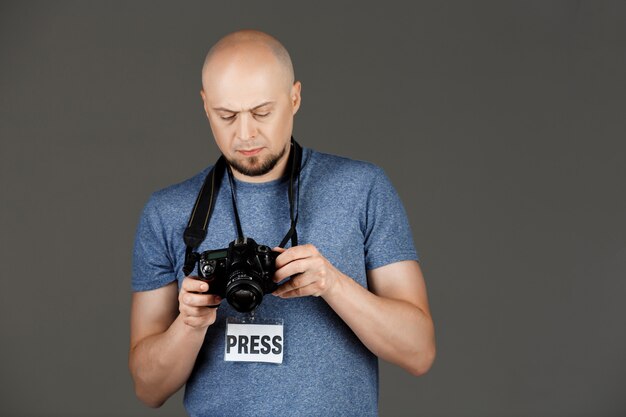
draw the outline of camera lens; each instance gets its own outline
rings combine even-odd
[[[239,273],[232,278],[226,288],[226,297],[230,305],[238,311],[241,312],[249,312],[255,309],[261,302],[263,298],[263,291],[260,285],[248,275],[244,273]]]
[[[246,289],[242,289],[235,292],[231,295],[231,299],[238,310],[242,310],[251,311],[252,307],[257,305],[256,296],[254,292]]]

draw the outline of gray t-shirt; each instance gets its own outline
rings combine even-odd
[[[228,317],[243,317],[224,301],[220,307],[216,323],[209,327],[193,371],[187,383],[184,402],[189,415],[194,416],[374,416],[378,414],[378,359],[363,345],[349,328],[321,298],[309,297],[283,299],[267,294],[257,309],[256,317],[263,319],[282,319],[284,323],[283,364],[224,362],[225,324]],[[382,170],[372,164],[321,153],[305,148],[303,152],[300,192],[298,231],[299,244],[311,243],[339,270],[367,288],[366,271],[403,260],[418,260],[406,214],[398,195]],[[161,287],[175,280],[182,283],[185,248],[182,236],[198,192],[211,166],[192,178],[154,193],[146,204],[137,230],[134,252],[132,285],[133,291],[146,291]],[[237,204],[244,234],[259,243],[274,247],[278,245],[289,229],[288,177],[259,184],[235,181]],[[225,248],[237,237],[229,183],[225,174],[205,238],[198,251]]]

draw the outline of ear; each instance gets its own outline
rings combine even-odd
[[[300,106],[301,102],[301,83],[297,80],[293,85],[291,89],[290,96],[292,107],[293,109],[292,114],[296,114]]]
[[[207,118],[209,117],[208,110],[208,105],[205,92],[201,88],[200,92],[203,102],[203,107]]]

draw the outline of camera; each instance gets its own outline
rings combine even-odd
[[[274,291],[277,287],[272,278],[276,269],[275,261],[279,253],[271,250],[267,245],[259,245],[251,238],[236,239],[229,244],[228,248],[205,251],[199,255],[198,264],[198,277],[209,284],[208,293],[217,295],[226,299],[233,308],[240,312],[251,312],[262,302],[263,295]]]

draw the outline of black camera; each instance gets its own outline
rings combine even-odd
[[[198,275],[200,279],[209,283],[208,293],[217,295],[228,300],[229,304],[239,312],[249,312],[255,309],[262,301],[264,294],[271,293],[277,288],[277,284],[272,281],[275,270],[275,260],[279,253],[271,250],[268,246],[258,245],[252,238],[236,239],[229,244],[229,248],[205,251],[199,255],[198,264]]]

